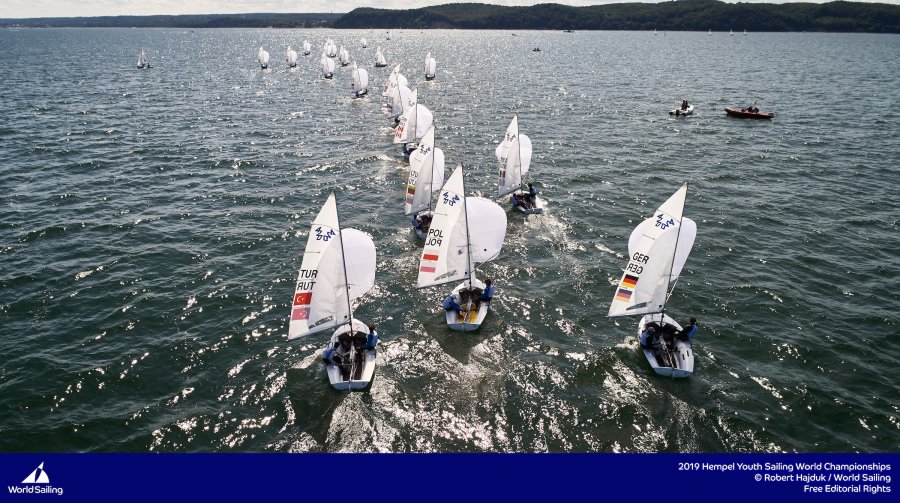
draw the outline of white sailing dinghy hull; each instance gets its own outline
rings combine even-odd
[[[377,357],[376,350],[370,350],[366,351],[362,362],[357,361],[358,354],[354,349],[351,359],[351,367],[350,380],[344,380],[340,370],[335,364],[328,364],[326,368],[330,384],[336,389],[344,391],[364,389],[369,386],[374,375]],[[351,330],[349,325],[343,325],[333,333],[328,347],[333,347],[341,334],[348,333],[352,336]],[[352,332],[367,334],[369,329],[364,322],[354,318],[352,321]],[[358,379],[353,379],[359,364],[363,366]]]
[[[533,207],[527,208],[520,204],[514,204],[513,206],[519,211],[526,214],[542,214],[545,206],[544,202],[540,198],[536,198]],[[517,193],[522,193],[521,191]]]
[[[675,349],[670,352],[670,356],[674,361],[674,366],[670,366],[660,365],[652,349],[641,348],[652,369],[658,374],[666,377],[681,378],[689,377],[693,373],[694,365],[694,356],[690,342],[675,338],[674,343]],[[652,321],[660,322],[660,315],[654,314],[645,316],[640,319],[638,325],[638,338],[643,331],[645,324]],[[666,324],[674,326],[679,332],[683,329],[676,321],[666,314],[662,314],[662,324]]]
[[[448,325],[451,330],[462,331],[466,332],[478,330],[483,322],[489,310],[490,302],[480,302],[477,310],[466,310],[466,308],[474,307],[471,302],[461,306],[465,309],[459,316],[454,310],[446,311],[446,320]],[[460,290],[470,286],[467,280],[453,289],[452,294],[456,300],[460,299]],[[484,283],[476,278],[472,280],[472,287],[483,290],[485,286]]]
[[[694,106],[690,104],[686,110],[682,110],[679,108],[674,109],[670,111],[670,115],[677,116],[683,116],[692,115],[694,110]]]

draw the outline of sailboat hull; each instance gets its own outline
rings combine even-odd
[[[365,352],[361,361],[357,360],[359,354],[352,350],[350,380],[345,380],[342,375],[341,370],[337,365],[327,364],[326,369],[330,383],[335,389],[344,391],[353,390],[360,390],[369,386],[373,377],[376,364],[377,354],[376,350],[369,350]],[[343,325],[334,332],[328,346],[334,346],[341,334],[352,332],[349,325]],[[368,325],[357,319],[353,319],[352,324],[353,332],[368,334]],[[361,371],[357,373],[357,365],[362,365]]]
[[[693,105],[689,105],[687,109],[685,110],[680,109],[682,108],[677,108],[670,111],[669,114],[675,116],[683,116],[692,115],[694,110],[694,109]]]
[[[663,376],[675,378],[681,378],[688,377],[693,373],[694,367],[694,356],[690,341],[686,341],[675,339],[675,345],[674,350],[669,353],[674,366],[669,366],[662,364],[656,357],[653,350],[642,348],[641,349],[654,372]],[[638,324],[638,337],[643,330],[644,325],[650,321],[654,321],[659,322],[657,315],[649,315],[641,318]],[[676,321],[667,315],[663,314],[662,319],[663,324],[673,325],[679,332],[682,328]]]
[[[461,304],[463,308],[470,307],[474,309],[465,310],[459,315],[454,311],[446,311],[446,320],[448,325],[451,330],[462,331],[466,332],[478,330],[483,322],[489,310],[490,302],[481,302],[476,310],[472,304]],[[454,289],[452,293],[457,302],[460,297],[460,290],[469,287],[469,282],[463,282]],[[484,283],[476,279],[472,283],[473,287],[484,289]]]

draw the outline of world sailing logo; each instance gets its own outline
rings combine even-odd
[[[47,473],[44,469],[44,464],[42,461],[20,484],[28,484],[25,486],[8,486],[8,490],[10,494],[52,494],[63,495],[63,488],[50,485],[49,477]]]

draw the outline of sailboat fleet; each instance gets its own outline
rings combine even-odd
[[[436,146],[435,116],[420,100],[419,88],[411,89],[399,63],[395,65],[383,85],[384,109],[394,125],[393,143],[402,145],[409,164],[403,211],[423,246],[418,261],[416,287],[421,289],[453,284],[440,303],[449,330],[473,333],[483,325],[496,294],[492,279],[476,273],[478,266],[499,258],[507,231],[507,211],[494,200],[466,195],[464,167],[459,163],[445,183],[445,152]],[[335,193],[330,194],[312,224],[294,292],[288,338],[292,340],[333,329],[322,355],[331,385],[340,390],[365,390],[372,381],[377,359],[377,333],[374,326],[354,318],[353,302],[375,287],[376,251],[371,237],[361,231],[341,228]],[[637,331],[644,356],[655,373],[673,378],[692,375],[694,364],[690,327],[683,327],[666,313],[668,299],[692,248],[697,230],[696,223],[683,215],[687,189],[686,183],[634,229],[628,243],[628,261],[613,295],[608,317],[639,316]],[[519,115],[514,115],[496,148],[497,198],[524,214],[542,214],[546,208],[529,179],[533,150],[531,139],[520,131]],[[350,66],[350,86],[354,99],[368,94],[368,71],[350,58],[349,52],[329,39],[324,43],[320,63],[323,78],[333,79],[337,57],[342,65]],[[436,78],[436,61],[429,52],[424,61],[425,80]],[[374,67],[388,66],[380,46],[375,51]],[[292,69],[297,63],[297,53],[289,45],[285,60]],[[267,69],[268,53],[260,46],[258,60],[261,68]],[[310,43],[304,40],[302,54],[308,54]]]

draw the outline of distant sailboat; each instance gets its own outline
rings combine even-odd
[[[490,301],[478,301],[486,284],[475,277],[475,265],[495,259],[499,255],[505,237],[507,220],[505,211],[493,201],[478,197],[465,197],[463,168],[460,164],[440,191],[420,261],[417,287],[422,288],[463,280],[451,293],[453,301],[462,308],[460,314],[454,309],[446,310],[446,322],[452,330],[476,331],[484,320],[489,309]]]
[[[426,238],[433,216],[433,211],[431,211],[431,203],[433,199],[433,193],[439,191],[443,183],[445,167],[443,150],[434,147],[434,127],[432,126],[420,141],[418,149],[410,155],[410,162],[406,198],[404,206],[404,215],[415,215],[411,223],[417,236],[422,239]]]
[[[268,69],[268,64],[270,56],[268,52],[263,49],[261,46],[258,53],[258,62],[263,70]]]
[[[711,36],[712,34],[712,32],[710,28],[708,34],[709,35]]]
[[[530,197],[529,193],[522,190],[525,175],[528,173],[532,156],[532,144],[530,138],[526,135],[519,133],[518,118],[515,114],[507,129],[503,140],[494,151],[499,163],[498,196],[502,197],[511,193],[510,201],[514,207],[525,213],[534,214],[543,212],[542,205],[536,196]]]
[[[297,60],[298,56],[296,52],[289,45],[286,52],[286,58],[285,58],[287,65],[291,68],[295,68],[297,65]]]
[[[368,42],[365,37],[361,39],[361,44],[362,48],[367,48],[368,46]]]
[[[334,58],[337,57],[337,51],[338,51],[337,47],[332,39],[326,39],[326,41],[323,50],[326,56],[330,58]]]
[[[304,40],[302,47],[302,55],[306,56],[310,55],[311,51],[311,44],[307,41],[309,40]]]
[[[733,30],[734,29],[730,29],[730,31],[729,35],[732,36],[734,35]]]
[[[358,68],[356,62],[353,62],[352,66],[351,89],[354,94],[354,98],[358,98],[366,94],[367,94],[368,78],[368,72],[364,69]]]
[[[649,322],[658,331],[670,334],[681,330],[681,326],[665,313],[670,286],[674,286],[691,251],[697,232],[696,223],[682,215],[687,192],[687,183],[655,210],[654,216],[640,222],[629,237],[628,250],[630,259],[621,278],[608,313],[609,317],[644,315],[638,323],[638,334],[645,330]],[[693,373],[694,357],[690,341],[673,338],[672,349],[659,340],[656,348],[642,347],[646,358],[657,374],[674,377],[686,377]]]
[[[388,78],[385,82],[383,88],[382,96],[388,97],[390,103],[390,98],[393,93],[393,89],[400,85],[408,85],[407,79],[400,72],[401,65],[397,64],[392,71]]]
[[[401,117],[395,132],[394,143],[403,145],[403,151],[406,156],[410,155],[418,146],[418,142],[432,126],[433,122],[433,115],[431,111],[423,105],[417,103],[417,88],[412,92]]]
[[[339,52],[339,60],[342,67],[349,65],[351,60],[349,52],[341,45]]]
[[[370,384],[376,364],[376,353],[375,349],[359,350],[360,338],[364,343],[369,330],[366,324],[353,317],[352,302],[372,289],[375,283],[376,263],[376,249],[371,237],[362,231],[351,229],[341,229],[333,191],[312,224],[299,273],[292,304],[288,336],[289,340],[336,328],[326,348],[331,350],[327,371],[330,383],[338,390],[362,389]]]
[[[744,35],[746,36],[747,35],[747,31],[748,30],[744,29],[743,34]]]
[[[149,69],[150,65],[143,48],[141,48],[138,59],[137,66],[138,69]]]
[[[328,79],[332,79],[334,74],[335,68],[335,63],[333,59],[323,54],[320,60],[323,78]]]
[[[375,67],[386,67],[387,63],[383,53],[380,47],[377,47],[375,55]]]
[[[435,79],[436,73],[436,62],[429,52],[426,57],[424,67],[425,76],[426,80],[430,81]]]

